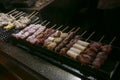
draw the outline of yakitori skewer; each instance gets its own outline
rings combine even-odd
[[[94,69],[95,67],[97,69],[101,67],[105,62],[109,54],[111,53],[112,49],[112,45],[111,45],[116,38],[117,37],[114,37],[109,44],[110,45],[105,45],[101,46],[101,50],[98,52],[96,57],[92,64]]]
[[[100,38],[99,42],[95,42],[95,41],[90,42],[89,46],[85,49],[87,50],[83,50],[85,51],[76,58],[81,62],[81,63],[86,65],[87,64],[91,64],[95,58],[97,54],[97,53],[100,49],[101,45],[102,45],[100,41],[102,41],[104,37],[104,36]]]
[[[82,38],[82,36],[88,31],[84,31],[81,35],[77,35],[72,39],[70,41],[67,45],[66,43],[66,46],[61,49],[59,53],[62,55],[66,55],[66,52],[72,47],[74,46],[72,45],[77,45],[75,43]]]
[[[17,29],[23,28],[27,26],[30,22],[33,17],[39,13],[37,12],[33,14],[32,12],[30,15],[26,16],[27,17],[22,16],[17,20],[12,23],[11,23],[4,27],[4,29],[9,30],[15,27]]]
[[[0,26],[8,25],[9,24],[15,21],[16,19],[17,18],[18,18],[23,15],[23,12],[20,12],[16,14],[13,16],[14,13],[17,13],[15,12],[12,13],[8,15],[9,14],[0,14]]]
[[[80,27],[78,28],[74,31],[71,31],[75,29],[76,28],[71,29],[68,33],[68,36],[59,44],[58,44],[54,50],[55,52],[59,52],[61,49],[62,48],[68,43],[69,43],[69,42],[74,36],[77,31],[79,31]]]
[[[47,22],[45,25],[41,24],[41,27],[37,30],[36,31],[35,33],[34,33],[25,40],[29,42],[32,44],[34,44],[35,43],[37,39],[36,40],[36,36],[44,32],[46,28],[47,24],[48,26],[50,22]]]
[[[61,28],[58,28],[55,32],[56,33],[51,34],[44,42],[44,46],[47,47],[47,48],[52,50],[54,47],[54,45],[55,47],[57,43],[56,39],[60,37],[62,33],[63,32],[59,30],[57,30]],[[63,24],[62,26],[63,27]],[[63,30],[64,30],[65,29],[63,29]],[[59,41],[58,40],[58,42],[59,42]],[[61,27],[61,26],[60,26],[60,27]]]
[[[21,39],[25,39],[36,32],[39,32],[40,33],[45,30],[46,26],[41,26],[47,21],[44,21],[40,24],[33,24],[31,25],[33,26],[20,36]],[[40,31],[37,31],[38,30]]]
[[[73,45],[73,47],[72,47],[68,50],[66,54],[72,58],[75,59],[84,51],[89,44],[87,41],[88,40],[92,37],[95,32],[92,32],[89,36],[85,41],[79,40],[74,44],[77,44],[78,46]]]
[[[44,42],[48,44],[44,47],[46,47],[51,50],[53,50],[61,41],[62,43],[62,41],[66,36],[67,38],[68,33],[64,32],[64,31],[68,29],[68,26],[66,27],[61,31],[57,30],[55,33],[48,37],[48,39]]]
[[[31,43],[35,43],[39,45],[43,45],[45,40],[52,34],[55,32],[55,29],[52,29],[57,26],[56,24],[54,25],[50,28],[48,28],[43,32],[35,37],[36,41],[35,40],[33,41],[32,39]],[[62,27],[62,26],[61,25],[61,27]],[[60,27],[59,26],[59,28],[60,28]]]

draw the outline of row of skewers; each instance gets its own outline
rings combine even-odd
[[[10,30],[14,28],[16,29],[20,29],[26,27],[29,23],[30,25],[30,23],[34,17],[39,13],[35,11],[34,10],[31,14],[27,15],[25,12],[21,11],[17,11],[16,9],[12,10],[10,12],[6,13],[0,13],[0,27],[2,27],[6,30]]]
[[[40,21],[35,22],[37,23],[31,24],[23,29],[19,32],[17,33],[13,33],[12,36],[13,37],[17,39],[21,39],[26,41],[30,43],[31,44],[37,45],[39,46],[43,46],[50,50],[51,50],[61,55],[67,56],[80,62],[81,64],[86,65],[91,65],[92,67],[97,69],[101,67],[105,62],[107,58],[112,51],[112,47],[111,45],[113,41],[114,41],[116,37],[113,38],[109,45],[103,44],[100,42],[104,39],[104,35],[98,42],[92,41],[90,41],[90,39],[95,33],[96,32],[91,33],[89,37],[88,37],[85,41],[83,37],[84,35],[87,31],[85,31],[80,35],[75,34],[81,29],[79,28],[73,28],[68,32],[65,31],[70,27],[68,26],[63,29],[64,26],[62,25],[56,29],[54,28],[57,26],[56,24],[51,27],[52,28],[47,28],[47,27],[50,23],[45,20],[41,24]]]

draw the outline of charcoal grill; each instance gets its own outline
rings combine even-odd
[[[44,46],[30,44],[30,43],[24,40],[18,39],[11,37],[11,40],[14,45],[21,48],[21,49],[26,50],[30,52],[32,53],[30,54],[36,55],[42,58],[55,65],[75,75],[81,78],[81,77],[85,79],[90,79],[90,77],[92,77],[98,80],[108,80],[112,79],[113,75],[115,74],[116,70],[117,69],[119,64],[120,64],[119,59],[119,55],[118,57],[120,50],[118,47],[114,46],[111,48],[113,48],[112,52],[107,59],[104,65],[99,69],[95,69],[90,66],[87,66],[83,65],[79,62],[78,61],[71,58],[70,57],[61,55],[53,51],[46,49],[48,48],[42,47]],[[104,42],[103,44],[105,44]]]
[[[5,41],[9,41],[7,42],[11,43],[16,46],[22,48],[20,49],[26,50],[31,52],[31,54],[36,55],[40,57],[57,66],[77,76],[84,79],[90,79],[92,80],[91,77],[98,80],[108,80],[112,79],[112,78],[114,75],[116,71],[116,70],[120,64],[120,59],[119,61],[120,54],[119,56],[120,48],[117,46],[114,45],[114,43],[112,47],[113,49],[111,53],[107,59],[104,65],[99,69],[95,69],[90,66],[85,66],[83,65],[79,62],[78,61],[71,58],[67,56],[59,55],[59,54],[44,47],[39,45],[34,45],[29,43],[24,40],[18,39],[11,37],[12,32],[13,33],[16,33],[20,31],[20,30],[13,29],[8,31],[5,31],[1,26],[0,28],[0,38],[4,40]],[[34,23],[36,19],[36,18],[32,20],[34,21],[30,23]],[[94,41],[94,39],[89,40],[92,41]],[[86,37],[83,38],[86,39]],[[102,43],[105,44],[107,43]],[[79,34],[78,32],[77,34]]]

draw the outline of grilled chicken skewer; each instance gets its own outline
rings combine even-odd
[[[58,45],[56,47],[54,50],[55,52],[59,52],[61,49],[62,48],[68,43],[69,43],[69,42],[73,37],[75,34],[80,28],[76,29],[76,31],[72,31],[76,28],[74,28],[68,32],[68,36]]]
[[[44,21],[40,24],[32,24],[25,28],[23,30],[16,34],[11,34],[18,39],[18,38],[23,39],[24,39],[31,35],[38,30],[41,32],[42,31],[47,27],[43,26],[42,25],[47,21]],[[41,28],[40,30],[38,29]]]
[[[47,25],[51,22],[47,22],[44,26],[42,25],[40,26],[46,27],[43,29],[39,28],[38,30],[26,39],[26,41],[30,42],[31,44],[35,44],[36,40],[37,42],[36,36],[37,36],[45,31]]]
[[[88,31],[86,31],[80,35],[76,35],[66,46],[61,49],[59,53],[62,55],[66,55],[66,53],[76,42],[82,38],[82,36]]]
[[[44,41],[44,46],[51,50],[53,50],[56,46],[57,45],[69,34],[63,32],[68,28],[68,27],[65,28],[61,31],[57,30],[55,30],[57,31],[50,36]]]
[[[22,35],[21,39],[25,39],[32,35],[35,33],[36,35],[36,32],[40,32],[39,33],[43,32],[46,28],[46,26],[43,26],[44,22],[40,23],[42,24],[37,24],[26,32],[27,33],[23,33],[26,35]],[[32,37],[33,37],[34,36],[32,36]]]
[[[4,13],[2,13],[0,14],[0,26],[8,25],[9,23],[11,23],[16,20],[16,18],[18,18],[24,14],[23,12],[19,12],[18,14],[16,14],[17,11],[16,11],[8,15],[8,14],[4,14]],[[14,15],[15,13],[16,15]],[[14,16],[13,15],[14,15]]]
[[[33,14],[32,12],[33,15],[31,17],[31,13],[30,15],[25,17],[23,16],[22,16],[17,20],[12,23],[11,23],[4,27],[4,29],[9,30],[15,27],[17,29],[23,28],[27,26],[30,22],[33,17],[39,13],[37,12]]]
[[[28,41],[32,44],[43,45],[45,39],[46,39],[52,34],[56,31],[53,29],[52,28],[56,26],[56,24],[50,28],[48,28],[43,32],[35,36],[35,38],[31,38],[29,39],[28,37],[27,41]],[[47,26],[46,24],[45,26]],[[33,34],[33,36],[34,36],[34,35]]]
[[[37,45],[45,45],[45,43],[44,43],[46,39],[54,33],[55,33],[56,30],[55,29],[51,29],[57,25],[55,24],[52,28],[48,28],[42,33],[36,37],[37,41],[36,42]],[[61,26],[56,29],[60,29],[62,26],[61,24]]]
[[[107,58],[110,53],[111,53],[112,49],[111,45],[116,38],[115,36],[110,43],[109,45],[104,45],[100,47],[100,52],[98,52],[96,57],[92,64],[93,68],[99,69],[97,68],[99,68],[103,65]]]
[[[74,47],[74,44],[73,47],[70,48],[67,52],[66,54],[72,58],[75,59],[84,51],[87,46],[90,44],[87,42],[86,41],[79,40],[75,44],[77,43],[78,44],[78,47]],[[91,33],[90,36],[86,40],[90,39],[93,35],[96,32]],[[81,47],[84,47],[84,48],[81,48]],[[79,41],[80,41],[80,42]],[[78,43],[79,42],[79,43]]]
[[[55,40],[54,39],[53,36],[55,35],[55,36],[59,36],[61,34],[59,33],[60,31],[58,30],[64,26],[62,25],[56,29],[56,30],[54,29],[54,33],[53,33],[50,35],[44,40],[44,43],[43,46],[47,47],[50,43],[53,43],[51,41]],[[58,33],[59,33],[59,34]],[[49,48],[48,48],[49,49]]]
[[[103,36],[99,41],[99,42],[98,42],[91,41],[88,47],[87,46],[87,50],[86,48],[85,51],[76,58],[81,62],[81,63],[85,65],[90,64],[92,63],[96,56],[98,51],[99,51],[102,44],[101,45],[100,41],[105,37]]]

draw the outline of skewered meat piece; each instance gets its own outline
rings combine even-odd
[[[105,52],[99,52],[96,57],[92,64],[94,68],[98,69],[99,68],[102,66],[107,58],[107,54],[106,56]]]
[[[4,13],[0,13],[0,17],[1,17],[6,14]]]
[[[72,46],[73,46],[74,42],[75,44],[80,38],[81,40],[81,36],[80,35],[76,35],[75,38],[70,41],[71,42],[67,44],[66,47],[69,48]]]
[[[21,16],[19,19],[20,20],[14,21],[13,20],[13,24],[12,22],[13,26],[10,24],[9,24],[6,26],[3,28],[7,30],[7,29],[11,29],[15,27],[17,29],[23,28],[26,27],[30,22],[32,20],[26,17]]]
[[[30,19],[27,17],[21,16],[18,21],[15,21],[14,24],[16,29],[23,28],[26,26],[28,25],[26,24],[29,24],[31,20],[32,19]]]
[[[107,57],[106,53],[104,52],[99,52],[96,57],[96,58],[100,58],[103,59]]]
[[[66,54],[70,57],[74,59],[76,59],[79,54],[78,54],[75,52],[71,50],[69,50],[69,52],[68,50]]]
[[[96,51],[95,52],[93,48],[89,48],[85,50],[84,53],[85,54],[87,54],[95,58],[97,54]]]
[[[0,22],[4,21],[8,21],[11,22],[15,20],[15,19],[16,18],[11,15],[6,14],[2,14],[0,17]]]
[[[108,54],[112,51],[112,49],[111,45],[103,45],[105,46],[101,46],[101,49],[104,53],[105,51],[107,55]]]
[[[52,48],[49,49],[53,50],[56,46],[56,45],[62,41],[65,37],[61,37],[61,34],[64,34],[60,31],[57,31],[49,37],[48,36],[48,40],[47,38],[44,43],[46,43],[48,44],[44,47],[47,47],[53,43],[55,43],[57,44],[53,46],[52,44]],[[51,42],[49,44],[46,42]],[[66,34],[66,36],[67,36],[67,35]]]
[[[5,21],[10,21],[11,22],[12,21],[16,19],[11,15],[6,14],[2,13],[0,15],[0,22]]]
[[[103,45],[101,43],[93,41],[91,41],[89,47],[94,49],[94,51],[99,52],[97,51],[101,49],[99,48]]]
[[[54,47],[54,46],[58,45],[54,42],[53,42],[47,45],[48,50],[49,48],[51,51]]]
[[[66,47],[64,48],[62,48],[59,53],[62,55],[66,55],[66,53],[69,49]]]
[[[68,43],[75,34],[75,32],[70,32],[70,34],[57,46],[54,50],[57,52],[59,52],[61,49],[62,48]]]
[[[89,47],[87,44],[88,48],[85,50],[85,48],[83,48],[85,51],[81,54],[78,56],[78,60],[83,64],[91,64],[95,57],[96,57],[97,53],[100,49],[101,45],[100,43],[95,42],[91,41],[93,42],[90,42]],[[80,48],[82,48],[81,46]],[[81,58],[81,59],[80,60],[80,58]]]
[[[71,49],[69,50],[74,49],[72,50],[77,51],[78,55],[79,54],[85,50],[87,48],[82,45],[78,44],[78,42],[80,42],[79,38],[80,40],[80,35],[78,36],[76,36],[76,38],[70,41],[70,42],[67,46],[66,44],[66,48],[67,48],[69,49],[64,49],[63,47],[63,50],[67,50]],[[60,54],[61,53],[62,54],[66,54],[61,52],[67,52],[66,51],[62,51],[62,50],[62,48]],[[90,43],[85,43],[85,42],[83,43],[88,44]],[[82,40],[81,42],[83,42]],[[71,48],[70,49],[70,47],[71,47]]]
[[[19,19],[20,22],[24,24],[26,24],[30,22],[32,20],[27,17],[21,16]]]
[[[26,32],[22,35],[20,35],[20,39],[25,39],[26,37],[30,35],[30,33],[28,32]],[[34,29],[34,31],[35,31],[35,30]]]
[[[75,48],[79,49],[83,51],[87,48],[83,46],[76,43],[72,46]]]
[[[89,43],[81,40],[79,40],[78,39],[77,44],[79,44],[86,47],[90,44]]]
[[[33,34],[35,33],[33,32],[36,32],[40,27],[40,32],[44,31],[44,30],[46,27],[39,24],[35,25],[35,26],[31,28],[26,32],[22,35],[19,37],[22,39],[24,39]]]
[[[61,37],[59,36],[63,33],[62,32],[57,30],[54,34],[51,35],[51,37]]]
[[[82,37],[80,35],[76,35],[78,36],[74,36],[76,37],[70,41],[65,47],[61,49],[59,53],[63,55],[67,54],[66,53],[70,48],[70,46],[71,48],[76,41],[77,43],[77,39],[78,40]]]
[[[55,37],[54,42],[58,43],[62,41],[62,38],[56,38]]]
[[[9,23],[9,25],[5,26],[4,29],[9,30],[12,28],[14,28],[14,24],[13,23]]]
[[[98,53],[95,59],[92,64],[94,68],[98,68],[97,69],[101,67],[104,63],[108,56],[112,50],[112,49],[111,45],[103,45],[105,46],[101,46],[101,52]]]
[[[3,26],[9,24],[11,22],[6,21],[2,21],[1,23],[0,21],[0,26]]]
[[[24,30],[16,34],[16,37],[19,38],[23,39],[30,35],[31,34],[33,34],[31,33],[36,31],[36,30],[32,28],[37,27],[35,24],[33,24],[28,27],[24,29],[22,29]],[[31,32],[30,33],[30,31],[31,31]]]
[[[66,37],[67,35],[68,37],[68,33],[62,33],[60,36],[62,39]]]
[[[55,31],[53,29],[47,28],[45,31],[38,35],[37,36],[36,38],[39,39],[43,38],[44,36],[52,31]],[[50,33],[50,35],[51,35],[51,34]]]
[[[45,47],[46,45],[47,44],[43,42],[49,37],[49,36],[55,32],[55,30],[53,29],[49,29],[51,28],[47,29],[46,28],[45,32],[42,33],[36,37],[37,41],[36,40],[36,44],[44,44]]]
[[[82,50],[72,47],[69,49],[77,53],[78,54],[79,54],[83,51]]]
[[[15,21],[15,17],[11,16],[13,15],[3,14],[3,12],[0,16],[0,26],[3,26],[8,24],[14,21]]]
[[[19,37],[20,39],[20,36],[26,32],[31,28],[36,25],[34,24],[32,24],[30,25],[19,32],[15,34],[14,32],[12,35],[12,36],[18,39]]]
[[[45,40],[45,43],[49,42],[53,42],[55,38],[53,37],[47,37],[49,38]],[[46,45],[46,47],[47,47],[47,46]]]
[[[26,40],[27,41],[33,44],[35,44],[36,40],[37,42],[36,36],[44,31],[46,28],[44,25],[43,27],[38,29],[35,33],[28,37]]]
[[[23,32],[24,33],[36,25],[34,24],[30,24],[30,25],[22,30]]]
[[[92,57],[86,54],[82,54],[78,56],[77,55],[77,60],[81,62],[82,64],[87,65],[92,63],[93,59]]]
[[[20,20],[16,20],[18,21],[14,21],[14,23],[13,23],[15,28],[18,29],[19,27],[23,27],[27,25],[22,23],[21,24]]]
[[[55,42],[56,44],[60,43],[67,36],[67,33],[60,33],[59,31],[58,34],[57,33],[53,34],[51,37],[48,37],[48,40],[45,40],[45,42],[44,42],[44,47],[46,45],[46,48],[48,44],[47,42],[51,42],[52,43],[52,42]],[[53,47],[54,48],[55,46]],[[46,44],[47,43],[47,45]]]

